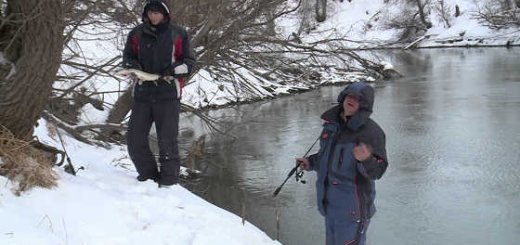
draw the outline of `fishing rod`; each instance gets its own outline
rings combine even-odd
[[[297,170],[300,165],[300,163],[297,163],[295,167],[291,169],[286,178],[280,186],[274,191],[273,196],[274,197],[276,197],[278,195],[282,188],[288,180]],[[318,141],[320,138],[319,136],[316,140],[307,151],[302,158],[305,158]],[[303,176],[303,170],[300,170],[297,175],[296,177],[297,181]],[[303,183],[305,183],[304,179],[300,181]]]

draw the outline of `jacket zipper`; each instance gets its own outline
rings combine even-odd
[[[337,171],[341,171],[340,170],[343,164],[343,160],[344,160],[343,158],[344,148],[341,148],[339,157],[339,161],[337,167]]]

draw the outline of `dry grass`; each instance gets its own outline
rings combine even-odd
[[[45,156],[42,152],[32,147],[29,142],[16,139],[12,133],[8,129],[1,125],[0,126],[0,175],[6,176],[10,180],[17,186],[14,190],[15,194],[19,195],[24,191],[28,190],[33,187],[38,186],[46,188],[50,188],[56,186],[57,176],[52,169],[52,164],[49,158]]]

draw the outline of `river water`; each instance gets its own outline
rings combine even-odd
[[[371,222],[368,233],[368,245],[385,244],[517,244],[520,239],[520,49],[491,48],[473,49],[439,49],[392,52],[384,54],[405,77],[376,85],[376,99],[372,118],[377,121],[386,132],[389,167],[383,178],[376,183],[378,211]],[[319,135],[321,128],[320,114],[331,106],[343,86],[333,86],[278,99],[211,111],[210,115],[224,121],[229,136],[207,134],[205,155],[197,159],[197,167],[206,169],[204,177],[188,186],[208,201],[246,218],[273,238],[289,245],[311,245],[324,244],[324,228],[323,219],[316,209],[314,182],[315,173],[305,173],[306,184],[296,183],[292,178],[275,199],[271,195],[294,165],[294,158],[303,155]],[[198,117],[182,117],[181,130],[200,132],[204,127]],[[188,148],[190,143],[199,134],[181,136],[181,148]]]

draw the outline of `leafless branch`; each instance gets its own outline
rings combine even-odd
[[[501,4],[498,0],[493,0],[495,1],[480,6],[477,12],[474,16],[477,19],[483,24],[488,27],[492,29],[498,30],[500,29],[514,26],[515,27],[520,27],[520,9],[516,7],[512,8],[505,4]]]

